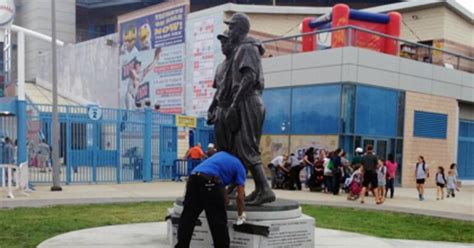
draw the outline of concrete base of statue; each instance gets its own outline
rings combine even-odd
[[[245,211],[248,225],[244,228],[237,228],[239,231],[234,230],[234,226],[237,216],[235,204],[233,204],[227,208],[228,224],[231,243],[231,247],[235,248],[258,247],[314,247],[315,243],[314,239],[315,223],[314,218],[303,214],[299,205],[296,201],[279,199],[269,204],[265,204],[261,206],[245,206]],[[209,226],[203,210],[195,227],[191,243],[191,247],[213,247],[213,242]],[[167,222],[167,234],[170,245],[173,246],[177,243],[177,234],[178,224],[183,208],[183,198],[178,198],[175,202],[173,208],[168,209],[169,215]],[[262,234],[262,228],[268,232]],[[254,225],[260,226],[256,228],[251,227]]]

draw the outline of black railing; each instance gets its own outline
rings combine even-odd
[[[368,29],[356,26],[341,26],[335,28],[315,31],[294,35],[265,40],[263,42],[267,48],[269,57],[302,52],[302,46],[301,42],[303,36],[312,35],[316,36],[319,39],[321,35],[343,30],[345,31],[345,46],[351,46],[358,47],[357,36],[363,33],[374,35],[380,37],[397,41],[400,47],[400,51],[399,56],[429,63],[438,64],[455,69],[471,72],[474,72],[474,57],[467,56],[462,54],[431,46],[406,40],[401,38],[381,33]],[[330,46],[323,48],[326,49],[330,49]]]

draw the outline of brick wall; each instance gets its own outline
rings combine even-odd
[[[438,166],[442,166],[447,170],[450,164],[456,161],[456,133],[458,122],[458,102],[454,99],[430,95],[411,92],[406,92],[404,133],[403,151],[402,186],[407,187],[411,187],[415,185],[415,165],[417,161],[417,157],[420,155],[424,156],[426,162],[430,170],[430,177],[425,184],[429,187],[435,187],[435,181],[434,177]],[[447,139],[441,139],[421,138],[413,136],[414,120],[414,111],[424,111],[444,114],[448,115]]]
[[[463,58],[459,58],[453,55],[436,51],[432,53],[434,57],[433,60],[434,62],[443,66],[446,63],[453,65],[454,68],[473,73],[474,71],[474,62]],[[434,42],[438,44],[438,48],[445,50],[450,51],[467,56],[474,57],[474,46],[469,46],[461,44],[450,40],[442,39]],[[474,30],[470,33],[474,34]],[[474,36],[472,34],[473,38],[474,40]]]
[[[474,25],[470,23],[457,14],[445,7],[437,7],[421,10],[404,12],[402,13],[401,38],[416,42],[419,41],[423,41],[439,39],[445,39],[469,47],[474,47]]]
[[[314,15],[286,14],[273,14],[251,13],[247,13],[250,19],[251,23],[251,29],[256,31],[263,32],[271,35],[280,36],[288,36],[298,34],[300,33],[299,26],[302,22],[303,18],[308,17],[314,17]],[[234,12],[225,12],[225,19],[230,18]]]
[[[406,12],[402,13],[401,38],[409,40],[414,42],[428,40],[439,39],[444,37],[444,24],[443,22],[445,14],[445,7],[436,7],[438,8],[433,8],[415,11]]]
[[[296,53],[301,51],[301,42],[293,39],[289,39],[285,40],[281,40],[273,42],[269,42],[264,44],[265,50],[264,58],[268,57],[279,56],[289,54]],[[281,36],[269,35],[268,33],[252,30],[251,29],[249,35],[261,41],[269,40],[278,38]]]
[[[450,10],[445,8],[444,20],[444,39],[450,40],[463,45],[470,46],[472,50],[474,47],[474,24],[470,23],[457,14]]]

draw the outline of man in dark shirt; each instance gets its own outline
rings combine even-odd
[[[237,224],[242,223],[245,219],[245,215],[243,211],[244,206],[245,186],[246,174],[244,166],[238,158],[226,152],[217,152],[211,157],[207,159],[193,170],[186,186],[186,192],[184,200],[184,208],[180,218],[177,235],[178,241],[175,248],[188,248],[190,244],[196,220],[204,209],[209,224],[215,247],[230,247],[230,241],[227,224],[227,215],[225,207],[229,200],[225,191],[225,186],[231,184],[237,184],[237,193],[236,204],[238,216]]]
[[[333,174],[333,195],[337,195],[339,194],[341,181],[342,175],[342,167],[340,153],[341,153],[341,149],[339,148],[335,150],[332,157],[330,158],[333,164],[332,172]]]
[[[377,177],[376,168],[378,161],[377,157],[373,154],[373,146],[371,145],[367,145],[366,150],[367,154],[362,157],[361,162],[363,168],[364,174],[363,183],[363,187],[360,194],[361,202],[363,205],[366,191],[370,184],[372,188],[376,188],[377,186]],[[379,191],[375,190],[375,198],[377,201],[378,197],[378,192]]]

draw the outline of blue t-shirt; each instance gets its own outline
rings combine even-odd
[[[234,183],[241,186],[245,186],[246,174],[244,166],[239,159],[232,155],[226,152],[217,152],[212,156],[205,160],[196,167],[192,172],[199,172],[204,173],[210,176],[218,176],[224,185],[228,185]]]

